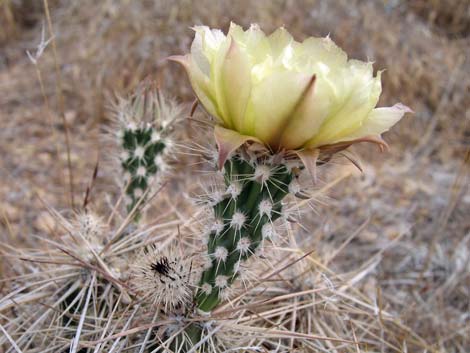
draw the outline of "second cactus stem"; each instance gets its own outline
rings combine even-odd
[[[126,190],[126,194],[128,198],[127,205],[127,211],[131,212],[135,207],[151,183],[152,180],[162,167],[163,162],[162,155],[166,147],[165,143],[161,137],[162,132],[151,126],[135,128],[122,130],[122,147],[125,152],[122,158],[121,163],[123,170],[127,172],[130,178]],[[137,221],[140,216],[140,210],[137,210],[135,217]]]
[[[223,172],[225,181],[225,192],[215,197],[212,204],[215,220],[211,227],[207,243],[210,266],[203,272],[196,297],[197,306],[201,311],[210,312],[226,297],[225,293],[240,274],[240,264],[255,254],[265,238],[269,238],[274,233],[273,222],[282,215],[282,201],[289,191],[289,186],[293,177],[293,173],[285,163],[273,163],[274,157],[253,159],[245,159],[239,155],[235,155],[225,163]]]

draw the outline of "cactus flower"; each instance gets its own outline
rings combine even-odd
[[[190,54],[170,58],[184,65],[196,95],[209,114],[217,119],[216,135],[220,147],[222,141],[237,147],[243,142],[251,139],[262,143],[273,151],[282,150],[316,150],[337,145],[346,147],[355,142],[367,140],[381,143],[380,135],[400,120],[405,113],[412,111],[400,103],[391,107],[375,108],[381,93],[381,72],[374,76],[372,63],[348,59],[347,54],[328,37],[324,38],[310,37],[299,43],[282,27],[268,36],[255,24],[245,31],[233,22],[226,36],[219,29],[211,29],[205,26],[196,26]]]

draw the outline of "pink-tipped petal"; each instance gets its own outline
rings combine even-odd
[[[316,172],[316,166],[318,159],[320,155],[320,150],[318,149],[306,149],[302,150],[295,151],[295,152],[298,156],[302,162],[312,178],[312,180],[313,180],[315,184],[317,179]]]
[[[366,136],[352,140],[321,146],[319,147],[322,153],[331,155],[341,151],[345,149],[354,144],[364,142],[372,143],[377,144],[382,153],[383,152],[389,149],[388,144],[384,141],[380,135]]]
[[[188,54],[186,55],[173,55],[166,58],[166,60],[176,62],[182,65],[187,69],[189,65],[190,55]]]
[[[235,131],[227,129],[217,125],[214,129],[214,135],[218,148],[218,165],[219,169],[222,169],[226,161],[232,154],[235,150],[245,143],[249,141],[261,143],[260,140],[252,136],[242,135]]]
[[[405,113],[415,113],[411,108],[401,103],[396,103],[395,105],[390,108],[393,108],[398,109],[404,112]]]

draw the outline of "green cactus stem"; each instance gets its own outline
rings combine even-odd
[[[166,144],[163,138],[161,137],[162,131],[151,125],[144,127],[128,127],[122,130],[122,148],[124,152],[121,157],[121,165],[128,178],[126,181],[127,185],[125,192],[127,197],[127,211],[130,212],[136,208],[134,220],[139,221],[141,207],[144,203],[144,194],[153,181],[157,174],[164,168],[163,153],[165,152]]]
[[[216,222],[211,230],[207,244],[211,266],[203,272],[196,297],[197,308],[208,313],[217,306],[223,298],[223,291],[232,285],[239,274],[240,263],[247,260],[256,252],[262,241],[272,233],[272,223],[282,215],[282,201],[289,191],[289,185],[293,178],[293,173],[285,164],[272,162],[273,157],[262,160],[248,161],[236,155],[225,163],[224,174],[226,193],[212,204]]]
[[[112,103],[117,126],[113,131],[113,135],[118,137],[117,142],[117,148],[119,156],[120,168],[124,175],[123,180],[119,183],[125,187],[127,213],[133,212],[133,219],[136,223],[140,218],[150,189],[156,182],[162,180],[162,175],[167,169],[167,160],[173,155],[174,147],[171,137],[174,131],[174,125],[182,115],[182,106],[175,101],[161,93],[154,82],[145,80],[138,85],[134,93],[128,98],[118,98],[117,102]]]

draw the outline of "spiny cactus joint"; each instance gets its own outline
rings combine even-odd
[[[247,160],[236,154],[224,164],[224,179],[227,190],[220,200],[212,205],[215,221],[211,228],[207,244],[208,252],[212,262],[212,266],[204,271],[200,283],[200,288],[196,296],[197,306],[204,311],[210,311],[222,300],[223,290],[231,285],[239,275],[239,267],[240,261],[245,261],[253,255],[263,240],[263,236],[268,233],[265,228],[281,216],[282,206],[282,201],[289,191],[289,185],[293,178],[293,172],[283,164],[276,164],[269,160]]]
[[[122,147],[126,152],[121,160],[121,166],[130,178],[127,182],[126,194],[129,199],[127,206],[127,211],[131,212],[136,206],[143,194],[148,188],[151,183],[154,176],[165,167],[163,165],[162,155],[165,151],[166,145],[164,140],[161,136],[161,131],[152,126],[131,129],[124,129],[122,136]]]

